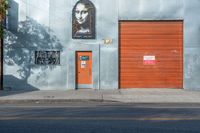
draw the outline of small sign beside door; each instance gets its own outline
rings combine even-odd
[[[146,56],[143,56],[143,64],[146,65],[155,65],[156,61],[156,57],[151,55],[152,56],[148,55],[144,55]]]

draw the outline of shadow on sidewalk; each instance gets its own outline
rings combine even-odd
[[[28,92],[35,91],[39,90],[39,89],[27,83],[25,80],[19,79],[11,75],[4,75],[4,84],[5,82],[6,86],[5,85],[2,91],[0,91],[0,97],[3,96],[5,96],[17,94]]]

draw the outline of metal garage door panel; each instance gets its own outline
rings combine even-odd
[[[120,24],[120,75],[119,84],[120,88],[183,88],[183,21],[143,21],[139,22],[129,21],[121,21]],[[151,59],[147,59],[150,57]],[[150,62],[148,65],[148,61]]]

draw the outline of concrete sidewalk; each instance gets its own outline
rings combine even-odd
[[[177,89],[139,89],[117,90],[96,90],[82,89],[80,90],[70,90],[64,91],[62,90],[46,91],[0,91],[0,103],[14,102],[31,101],[44,101],[42,102],[49,101],[51,102],[55,101],[59,102],[60,101],[111,101],[129,103],[200,103],[200,91],[193,91]]]

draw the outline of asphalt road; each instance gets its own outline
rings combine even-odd
[[[67,103],[60,103],[62,104],[55,103],[51,104],[39,103],[13,104],[0,104],[0,133],[200,133],[200,104],[127,104],[117,103],[95,102],[69,102]]]

